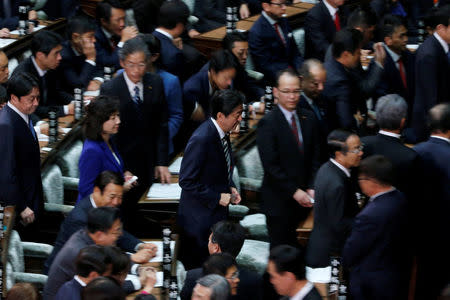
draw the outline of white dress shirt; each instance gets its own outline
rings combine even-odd
[[[169,33],[161,29],[158,28],[154,30],[156,31],[167,37],[171,40],[173,40],[173,36]]]
[[[443,140],[449,143],[450,143],[450,139],[440,136],[435,135],[431,135],[431,137]]]
[[[278,106],[283,114],[290,127],[292,128],[292,117],[294,117],[296,124],[298,132],[299,139],[302,144],[303,144],[303,140],[300,123],[298,119],[298,117],[295,110],[293,111],[289,111],[283,107],[279,104],[278,105]]]
[[[132,99],[133,98],[135,94],[135,86],[138,86],[139,90],[139,96],[142,101],[144,101],[143,92],[143,85],[142,80],[136,84],[131,81],[128,77],[126,73],[126,71],[124,71],[123,74],[124,74],[124,78],[128,88],[128,89]]]
[[[434,32],[433,35],[439,42],[443,48],[446,54],[447,53],[449,52],[449,46],[440,36],[437,32]]]
[[[350,171],[335,160],[336,159],[330,158],[330,161],[334,164],[345,173],[347,177],[351,177],[350,172]]]
[[[384,135],[392,137],[399,139],[400,139],[401,135],[396,133],[386,131],[382,130],[381,131],[380,129],[378,133]]]
[[[340,8],[336,8],[332,6],[325,0],[323,2],[324,4],[327,8],[329,12],[332,17],[333,20],[335,20],[335,16],[337,12],[339,9]]]
[[[29,117],[28,115],[21,112],[21,111],[8,101],[7,104],[10,108],[16,112],[25,122],[28,128],[29,124]]]
[[[313,283],[312,283],[308,281],[303,288],[299,291],[292,297],[290,297],[290,300],[303,300],[306,295],[312,290],[314,286]]]
[[[219,134],[221,141],[224,138],[226,134],[225,133],[222,129],[218,124],[215,119],[211,117],[211,119],[217,130]]]

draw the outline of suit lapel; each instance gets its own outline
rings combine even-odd
[[[223,146],[219,133],[216,128],[211,119],[208,119],[208,123],[209,129],[210,130],[214,132],[214,142],[216,145],[216,150],[218,154],[219,159],[221,162],[222,167],[223,165],[223,169],[225,172],[227,178],[228,176],[228,168],[226,160]],[[229,149],[230,151],[230,155],[231,153],[231,149]],[[230,142],[228,145],[230,146]],[[232,164],[232,159],[231,162]]]
[[[153,88],[152,81],[150,75],[151,74],[146,73],[143,78],[142,80],[143,84],[143,91],[144,105],[146,108],[146,113],[148,113],[150,111],[153,98]]]
[[[37,134],[35,139],[30,129],[20,115],[18,114],[7,105],[5,105],[4,109],[6,109],[9,113],[15,125],[16,129],[21,130],[23,134],[25,134],[30,141],[32,141],[33,145],[37,147],[39,152],[39,144],[37,138]]]
[[[292,144],[297,146],[298,151],[300,151],[300,148],[292,131],[292,128],[290,124],[289,124],[280,108],[277,105],[274,110],[274,114],[275,113],[278,120],[277,124],[280,124],[280,131],[289,139],[290,139]]]
[[[106,157],[116,166],[117,170],[121,170],[122,169],[118,162],[117,161],[114,157],[112,152],[107,145],[106,142],[101,142],[100,145]],[[114,151],[116,151],[115,149]],[[117,153],[116,154],[117,156]]]

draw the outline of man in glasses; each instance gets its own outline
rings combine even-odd
[[[279,73],[277,83],[274,89],[274,95],[278,102],[277,106],[259,122],[257,132],[257,144],[264,170],[264,179],[261,191],[262,205],[261,210],[266,216],[271,248],[278,245],[287,244],[294,246],[298,246],[296,230],[300,222],[306,219],[311,209],[314,196],[314,189],[313,185],[316,172],[319,166],[319,143],[318,126],[314,113],[305,109],[299,109],[297,105],[300,97],[300,80],[297,74],[289,68]]]
[[[251,28],[249,35],[249,45],[250,53],[255,64],[256,70],[263,73],[266,81],[270,83],[274,82],[278,71],[291,67],[297,70],[303,64],[303,58],[300,54],[292,35],[292,31],[285,17],[286,11],[286,0],[261,0],[263,11],[260,17]]]

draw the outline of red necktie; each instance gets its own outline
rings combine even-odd
[[[277,22],[276,24],[275,22],[274,27],[275,25],[275,29],[279,37],[283,43],[283,44],[286,48],[286,42],[283,35],[280,30]]]
[[[398,62],[399,67],[399,71],[404,87],[407,88],[407,81],[405,72],[403,63],[401,58],[399,58],[397,62]]]
[[[336,32],[341,30],[340,19],[338,13],[336,12],[334,16],[335,16],[334,21],[335,26],[336,30]]]
[[[296,116],[292,115],[291,120],[291,128],[295,138],[299,146],[301,147],[301,143],[299,137],[298,130],[296,122],[295,117]]]

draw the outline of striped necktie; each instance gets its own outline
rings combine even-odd
[[[222,139],[222,144],[226,161],[227,165],[228,177],[229,180],[231,180],[231,155],[227,139],[227,138],[226,134]]]
[[[33,126],[31,119],[30,117],[29,120],[28,125],[29,123],[29,128],[32,134],[34,139],[36,140],[37,138],[36,133]]]

